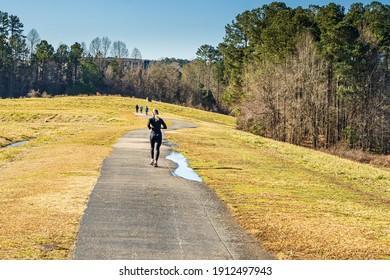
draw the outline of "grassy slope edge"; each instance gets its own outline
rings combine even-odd
[[[228,206],[232,214],[247,232],[264,244],[265,248],[275,253],[279,259],[390,259],[390,170],[360,164],[323,153],[263,138],[234,129],[235,118],[158,102],[153,102],[148,105],[159,109],[163,117],[185,119],[197,123],[199,128],[166,134],[169,140],[181,144],[178,148],[190,160],[190,164],[204,180]],[[136,118],[131,112],[137,102],[147,104],[144,100],[115,97],[67,97],[47,99],[0,100],[0,147],[15,141],[30,139],[29,144],[8,150],[0,150],[0,199],[2,205],[0,219],[0,259],[68,259],[72,251],[79,222],[89,194],[98,176],[102,159],[108,155],[115,140],[126,131],[144,126],[145,119]]]

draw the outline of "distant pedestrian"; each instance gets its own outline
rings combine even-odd
[[[138,103],[137,105],[136,103],[135,110],[136,108],[136,113],[138,113],[139,109]]]
[[[145,112],[147,116],[148,114],[149,109],[147,105],[145,108]]]
[[[141,104],[140,108],[140,112],[141,114],[143,110],[143,106]]]
[[[165,123],[163,119],[158,117],[158,110],[154,109],[152,111],[153,117],[148,120],[147,127],[151,130],[150,134],[151,154],[151,160],[150,165],[153,165],[154,167],[158,167],[158,161],[160,153],[160,147],[162,143],[162,134],[161,129],[167,129],[167,125]],[[156,152],[155,154],[155,150],[156,148]]]

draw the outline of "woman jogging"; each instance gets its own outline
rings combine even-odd
[[[154,109],[152,110],[153,117],[148,120],[147,127],[152,130],[150,134],[151,152],[151,160],[150,165],[153,165],[154,167],[158,167],[158,162],[160,151],[160,147],[162,143],[162,134],[161,129],[167,129],[167,127],[163,119],[158,117],[158,110]],[[154,149],[156,149],[156,153],[154,156]]]

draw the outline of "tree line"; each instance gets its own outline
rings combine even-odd
[[[129,52],[125,44],[121,41],[112,41],[107,37],[97,37],[91,41],[88,48],[84,42],[80,43],[76,42],[70,46],[61,43],[56,49],[46,40],[41,39],[38,32],[34,29],[28,32],[27,37],[23,33],[23,25],[18,17],[4,12],[0,12],[0,98],[12,98],[28,96],[41,96],[91,94],[118,94],[126,96],[145,97],[195,107],[217,110],[217,104],[212,91],[211,65],[206,65],[206,61],[197,61],[191,62],[185,59],[167,58],[152,62],[147,68],[143,64],[141,52],[136,48],[129,55],[136,67],[129,67],[128,62]],[[219,93],[213,88],[215,94]]]
[[[355,149],[388,154],[390,150],[390,72],[389,60],[390,46],[390,6],[376,2],[366,5],[359,3],[352,4],[347,11],[343,6],[332,3],[325,6],[311,5],[307,8],[291,8],[282,2],[274,2],[240,14],[225,27],[225,35],[223,41],[215,47],[207,44],[200,46],[196,52],[197,58],[191,61],[173,58],[167,58],[151,62],[147,69],[140,67],[134,69],[123,67],[124,59],[130,54],[122,41],[112,42],[106,37],[93,39],[88,48],[84,43],[75,43],[71,46],[61,45],[55,50],[46,40],[40,40],[36,30],[30,31],[27,36],[23,36],[23,25],[16,16],[0,13],[0,94],[2,98],[25,96],[30,89],[45,91],[51,94],[110,93],[153,99],[237,115],[237,127],[263,136],[290,143],[318,148],[327,148],[341,144]],[[142,56],[138,49],[134,49],[130,57],[141,60]],[[106,60],[110,52],[114,59]]]
[[[381,153],[390,153],[390,70],[389,65],[390,43],[390,6],[376,2],[366,5],[359,3],[352,4],[347,12],[343,6],[332,3],[325,6],[312,5],[305,9],[301,7],[291,8],[280,2],[274,2],[256,9],[239,14],[226,28],[226,34],[224,40],[218,47],[224,59],[224,79],[226,86],[221,97],[224,104],[237,114],[239,128],[264,136],[291,143],[319,148],[342,144],[352,148]]]
[[[87,94],[98,91],[116,91],[116,87],[110,87],[117,75],[121,75],[120,63],[122,58],[129,56],[129,52],[124,41],[112,41],[107,37],[100,38],[96,37],[90,44],[88,48],[84,42],[80,43],[76,42],[70,46],[61,43],[56,50],[47,40],[42,40],[34,28],[25,36],[23,32],[23,25],[18,17],[4,12],[0,12],[0,98],[12,98],[24,96],[31,90],[42,93],[46,92],[51,95],[62,94],[76,94],[83,93]],[[141,52],[135,47],[131,54],[132,59],[142,59]],[[116,59],[106,62],[106,58],[110,55]]]

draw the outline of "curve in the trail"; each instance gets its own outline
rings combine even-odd
[[[155,168],[149,165],[150,148],[147,128],[128,132],[115,143],[112,154],[104,160],[100,176],[92,192],[82,219],[73,256],[74,259],[147,259],[151,260],[166,259],[273,259],[272,255],[263,250],[260,245],[242,231],[229,215],[225,206],[216,196],[213,190],[201,183],[172,176],[171,172],[176,167],[172,161],[165,159],[171,149],[167,146],[162,146],[159,167]],[[194,124],[181,121],[171,121],[173,125],[168,130],[187,128],[195,128]]]

